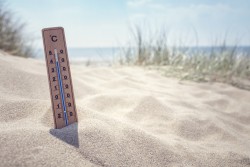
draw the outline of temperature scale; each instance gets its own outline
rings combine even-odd
[[[74,95],[72,82],[69,62],[64,32],[64,30],[62,27],[55,27],[51,28],[46,28],[42,30],[44,49],[46,59],[48,79],[49,83],[52,107],[54,119],[55,128],[62,128],[77,121],[77,115],[76,111]]]

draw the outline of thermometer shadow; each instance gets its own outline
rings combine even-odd
[[[78,124],[77,122],[60,129],[50,129],[50,134],[59,139],[77,148],[79,148],[78,130]]]

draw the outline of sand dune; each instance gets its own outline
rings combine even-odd
[[[53,122],[45,62],[37,60],[14,57],[1,54],[0,60],[0,166],[116,166],[224,166],[250,166],[250,92],[238,89],[228,85],[217,83],[196,83],[163,77],[158,72],[136,67],[86,67],[78,65],[71,65],[74,88],[79,122],[62,129],[53,129]]]

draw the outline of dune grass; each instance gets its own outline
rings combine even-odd
[[[150,36],[145,36],[144,29],[139,26],[135,26],[132,30],[132,41],[129,42],[129,47],[124,48],[120,60],[120,64],[144,66],[156,69],[163,71],[166,76],[177,77],[183,79],[198,81],[210,81],[225,82],[246,89],[250,89],[250,85],[244,84],[246,80],[250,80],[250,50],[244,50],[236,44],[233,46],[228,46],[225,39],[219,44],[209,47],[209,50],[205,51],[196,47],[180,47],[182,46],[174,47],[167,46],[167,36],[165,31],[159,31],[154,33]]]
[[[24,31],[25,24],[19,21],[21,20],[15,17],[13,12],[8,8],[6,3],[4,2],[6,1],[0,1],[0,49],[11,54],[12,55],[24,57],[32,57],[32,48],[28,40],[30,40],[28,38],[24,37]]]

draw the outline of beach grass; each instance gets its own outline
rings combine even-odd
[[[250,53],[249,49],[243,49],[236,44],[234,45],[228,45],[227,42],[226,37],[219,43],[209,46],[209,50],[199,49],[199,47],[183,46],[168,46],[167,41],[168,37],[166,31],[151,32],[151,36],[144,36],[149,34],[142,31],[145,30],[140,26],[136,25],[131,30],[132,37],[128,47],[123,48],[119,62],[122,64],[148,67],[160,70],[167,76],[190,80],[207,82],[211,81],[224,82],[229,83],[235,86],[246,89],[250,89],[250,85],[243,84],[245,81],[250,79]]]
[[[0,49],[12,55],[23,57],[32,57],[33,55],[33,50],[31,46],[31,39],[25,35],[24,31],[25,23],[20,21],[16,16],[14,12],[9,9],[5,1],[0,1]]]

